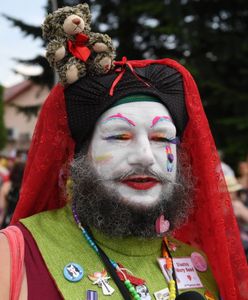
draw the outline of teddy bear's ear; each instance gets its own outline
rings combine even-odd
[[[86,3],[82,3],[84,4],[79,4],[75,7],[80,10],[80,11],[84,16],[86,23],[89,24],[91,23],[91,15],[89,7],[90,6]]]

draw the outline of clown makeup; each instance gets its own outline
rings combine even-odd
[[[176,173],[176,147],[175,143],[176,133],[176,129],[171,119],[169,112],[161,103],[155,102],[133,102],[115,106],[104,113],[97,122],[93,135],[89,152],[94,167],[97,173],[107,187],[114,188],[120,195],[124,202],[141,207],[147,207],[151,206],[158,201],[163,187],[175,181]],[[173,157],[173,163],[170,159],[170,163],[174,165],[168,169],[168,160],[169,156],[166,150],[167,146],[169,150],[170,158]],[[168,193],[172,193],[172,189],[168,187]],[[102,160],[104,157],[106,157],[103,165]]]

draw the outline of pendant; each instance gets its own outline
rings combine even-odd
[[[149,291],[146,285],[144,284],[136,286],[136,290],[141,299],[142,300],[150,300],[152,299],[149,293]]]
[[[88,277],[92,282],[93,280],[93,284],[95,284],[102,288],[103,295],[112,295],[115,290],[109,285],[108,281],[110,278],[107,274],[106,270],[105,269],[101,272],[96,272],[90,275],[88,275]]]

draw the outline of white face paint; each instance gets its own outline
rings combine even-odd
[[[116,189],[123,199],[123,201],[137,205],[146,207],[155,203],[159,198],[162,188],[161,182],[156,175],[147,175],[143,170],[147,168],[164,176],[171,181],[175,181],[176,173],[176,145],[168,141],[176,138],[176,129],[171,119],[169,112],[162,104],[155,102],[131,102],[133,103],[122,104],[109,109],[101,116],[96,125],[91,142],[89,153],[92,159],[93,164],[99,176],[102,178],[105,185]],[[139,170],[135,174],[127,177],[123,180],[119,179],[120,175],[129,173],[135,170]],[[173,162],[169,164],[168,157],[169,152],[173,155]]]

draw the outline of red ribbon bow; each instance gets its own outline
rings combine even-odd
[[[111,86],[109,94],[111,96],[113,96],[114,92],[114,90],[119,81],[120,81],[126,70],[126,66],[128,66],[131,71],[137,78],[138,79],[143,82],[146,86],[150,86],[150,85],[137,75],[137,74],[133,68],[132,64],[128,61],[126,57],[124,56],[121,61],[117,61],[113,63],[117,66],[121,66],[122,67],[115,70],[116,72],[120,72],[118,76],[115,79]]]
[[[145,284],[145,280],[141,278],[137,277],[134,276],[128,273],[122,264],[118,263],[118,265],[121,270],[121,272],[117,270],[118,278],[119,276],[120,280],[125,281],[126,279],[130,280],[130,282],[136,286]],[[124,276],[123,274],[124,272]]]
[[[89,40],[89,38],[87,35],[83,34],[77,34],[76,37],[76,41],[68,40],[68,49],[71,54],[75,57],[83,61],[84,62],[86,62],[89,57],[91,53],[89,48],[86,46],[85,46]]]

